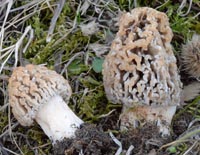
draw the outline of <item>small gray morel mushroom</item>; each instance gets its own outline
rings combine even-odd
[[[15,68],[11,77],[9,80],[9,87],[8,85],[9,93],[9,102],[12,108],[12,112],[21,125],[26,126],[31,126],[35,120],[41,127],[45,133],[53,142],[54,145],[56,141],[60,141],[66,138],[72,138],[75,136],[75,132],[80,126],[83,122],[80,118],[75,115],[72,110],[68,107],[67,103],[72,93],[72,91],[68,81],[54,71],[50,70],[42,66],[28,65],[25,67],[19,67]]]
[[[52,140],[54,149],[53,150],[55,155],[62,154],[75,154],[78,152],[84,151],[88,154],[95,154],[99,155],[108,153],[113,151],[109,148],[115,146],[112,140],[107,133],[103,132],[102,128],[98,127],[94,125],[85,123],[77,116],[73,112],[68,106],[67,104],[70,98],[72,91],[68,81],[54,71],[50,70],[42,66],[28,65],[24,67],[19,67],[15,68],[11,77],[9,80],[8,90],[9,88],[9,102],[12,108],[12,112],[21,125],[26,126],[31,126],[35,120],[39,124],[47,136]]]
[[[180,96],[182,84],[177,70],[176,59],[174,55],[170,44],[173,34],[169,25],[167,16],[163,13],[147,7],[133,9],[130,13],[123,14],[119,23],[119,30],[113,42],[112,43],[111,50],[107,56],[103,65],[103,80],[105,89],[108,99],[114,103],[123,103],[123,111],[121,117],[121,129],[126,129],[130,127],[137,127],[139,122],[144,120],[147,122],[156,122],[160,132],[163,136],[170,134],[170,126],[172,118],[175,113],[177,105],[180,103]]]

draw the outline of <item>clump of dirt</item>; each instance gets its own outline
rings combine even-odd
[[[101,125],[97,126],[86,123],[82,125],[80,129],[77,129],[76,134],[75,132],[76,137],[72,139],[65,139],[61,142],[58,142],[58,143],[54,145],[54,154],[57,155],[76,155],[80,154],[80,152],[85,155],[111,155],[115,154],[115,153],[119,147],[119,146],[115,144],[113,140],[109,135],[109,134],[103,131]],[[126,152],[132,144],[134,148],[130,154],[144,155],[149,153],[153,151],[156,152],[159,148],[161,146],[166,143],[170,141],[170,138],[164,138],[159,135],[159,132],[157,126],[153,124],[146,124],[140,128],[136,129],[130,129],[129,131],[123,132],[119,132],[115,134],[116,138],[121,142],[123,151],[122,154],[126,154]],[[163,152],[159,154],[164,154],[164,152]]]
[[[97,122],[97,126],[101,126],[104,131],[113,130],[117,130],[121,129],[119,127],[119,120],[122,107],[117,108],[112,114],[111,114],[105,117],[103,117]]]
[[[187,130],[188,127],[190,122],[192,121],[193,117],[190,113],[186,112],[183,113],[176,118],[174,118],[172,126],[174,134],[174,136],[178,137],[180,135]]]
[[[192,77],[191,76],[186,73],[188,72],[186,72],[182,69],[180,72],[181,82],[182,82],[184,86],[186,86],[191,83],[197,81],[196,78]]]
[[[128,131],[124,133],[119,134],[117,137],[121,142],[123,146],[123,150],[127,150],[132,144],[134,147],[134,148],[131,154],[138,155],[143,155],[148,154],[152,152],[153,149],[155,153],[156,151],[157,153],[155,154],[160,154],[155,150],[157,150],[164,144],[170,141],[170,137],[165,137],[167,138],[161,137],[161,136],[157,127],[155,124],[151,124],[149,123],[144,125],[139,128],[135,129],[131,129]],[[165,152],[159,153],[162,154]]]
[[[113,155],[116,149],[116,144],[113,142],[108,133],[105,133],[100,126],[97,126],[85,123],[78,129],[77,130],[75,134],[75,138],[69,139],[64,139],[62,142],[58,142],[58,143],[54,145],[54,155],[64,155],[62,154],[69,155],[79,155],[81,151],[84,155]]]

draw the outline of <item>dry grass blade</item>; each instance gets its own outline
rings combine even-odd
[[[126,155],[131,155],[131,153],[134,148],[133,144],[132,146],[131,144],[126,153]]]
[[[182,11],[183,9],[186,5],[187,1],[185,0],[183,0],[177,11],[178,14],[180,14],[180,16],[184,16],[188,15],[191,9],[192,4],[192,0],[190,0],[189,6],[187,12],[184,14],[182,14]]]
[[[24,5],[10,10],[10,12],[13,12],[21,10],[26,9],[29,7],[31,7],[37,4],[37,5],[42,2],[46,0],[41,0],[43,1],[39,0],[31,0],[33,1],[29,1],[31,2]]]
[[[109,51],[110,47],[107,45],[105,45],[97,43],[91,43],[93,44],[89,44],[88,48],[94,51],[95,55],[98,57],[102,57],[102,55]]]
[[[7,108],[8,106],[8,104],[6,104],[0,107],[0,111],[1,111]]]
[[[174,146],[175,146],[183,142],[189,142],[187,141],[191,142],[192,140],[195,141],[197,140],[193,139],[193,137],[200,134],[200,126],[195,126],[191,128],[186,131],[181,135],[180,135],[178,139],[174,141],[164,145],[162,147],[161,146],[159,150],[161,150],[165,148],[173,145]]]
[[[83,15],[88,11],[86,10],[90,7],[90,3],[86,0],[85,1],[81,7],[80,9],[81,15]]]
[[[33,38],[33,30],[31,26],[30,26],[26,27],[26,28],[23,34],[14,46],[10,46],[12,47],[7,49],[9,50],[7,51],[5,57],[6,57],[3,63],[1,65],[0,69],[0,73],[1,73],[6,63],[13,53],[14,51],[15,53],[15,60],[14,67],[18,66],[17,65],[19,52],[19,48],[22,46],[24,38],[26,37],[29,32],[30,34],[29,39],[23,50],[23,52],[24,54],[26,50],[31,42]],[[7,58],[6,55],[7,55],[8,55]],[[2,51],[1,49],[0,52]]]
[[[59,39],[55,42],[53,46],[55,46],[62,42],[76,27],[77,23],[77,16],[75,16],[73,23],[73,24],[72,28],[68,30],[69,31],[65,34]],[[82,5],[81,0],[76,11],[76,15],[80,12],[80,8]]]
[[[20,154],[16,153],[13,151],[4,147],[1,148],[6,151],[6,152],[7,153],[2,155],[9,155],[7,152],[9,152],[9,153],[14,155],[18,155]]]
[[[13,4],[13,0],[6,0],[6,1],[8,4],[6,14],[4,18],[3,24],[1,28],[0,37],[0,51],[2,49],[4,36],[4,31],[5,31],[4,27],[6,23],[9,13]],[[1,52],[0,54],[1,56]]]
[[[116,153],[114,154],[116,155],[120,155],[122,152],[122,143],[111,133],[113,132],[109,132],[109,134],[112,139],[119,147]]]
[[[62,10],[65,3],[65,0],[59,0],[59,2],[58,2],[56,10],[55,10],[53,18],[51,20],[50,26],[48,32],[48,34],[46,40],[48,42],[52,41],[51,40],[52,36],[56,23],[57,20]]]
[[[183,155],[188,155],[191,150],[195,147],[195,144],[196,146],[198,142],[196,140],[194,143]]]
[[[33,30],[31,26],[30,26],[26,27],[26,28],[24,33],[16,44],[15,48],[15,52],[17,53],[19,48],[21,45],[23,41],[23,40],[28,33],[29,31],[30,33],[29,39],[23,50],[23,53],[25,53],[25,51],[26,51],[34,36],[33,34]]]
[[[6,135],[10,133],[9,132],[11,131],[7,130],[1,134],[0,137],[1,138]],[[19,124],[20,123],[16,123],[14,124],[10,127],[11,129],[9,130],[12,130],[16,128]]]

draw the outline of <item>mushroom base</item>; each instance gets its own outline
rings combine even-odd
[[[80,126],[83,122],[80,118],[78,118],[68,106],[62,98],[63,97],[57,96],[53,96],[55,97],[50,98],[50,100],[46,103],[40,106],[40,107],[37,114],[35,119],[36,121],[41,127],[45,133],[53,142],[53,145],[56,141],[60,141],[65,138],[70,138],[75,136],[75,132]]]
[[[138,107],[134,107],[127,109],[124,108],[123,112],[120,117],[121,124],[120,125],[121,130],[126,130],[131,127],[136,128],[141,124],[147,122],[154,123],[158,126],[160,134],[162,134],[162,136],[169,136],[170,134],[170,127],[172,119],[176,111],[176,106],[155,106],[157,107],[151,106],[136,106]]]

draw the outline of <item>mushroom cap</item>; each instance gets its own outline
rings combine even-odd
[[[28,65],[24,67],[19,67],[15,68],[9,80],[8,91],[9,89],[9,102],[12,108],[12,111],[15,117],[19,122],[20,124],[24,126],[28,126],[32,125],[35,117],[40,106],[41,105],[48,102],[53,96],[58,95],[62,97],[66,102],[68,101],[72,93],[71,87],[70,86],[67,80],[66,80],[60,75],[55,72],[56,71],[48,70],[46,67],[42,66],[30,65]]]
[[[130,13],[123,14],[119,23],[119,30],[111,46],[111,50],[105,59],[103,66],[103,81],[106,94],[109,100],[114,103],[122,103],[129,107],[136,105],[178,105],[180,101],[180,95],[182,84],[177,70],[176,59],[173,53],[172,48],[170,43],[173,36],[172,30],[169,25],[168,18],[165,14],[148,7],[134,8]]]

